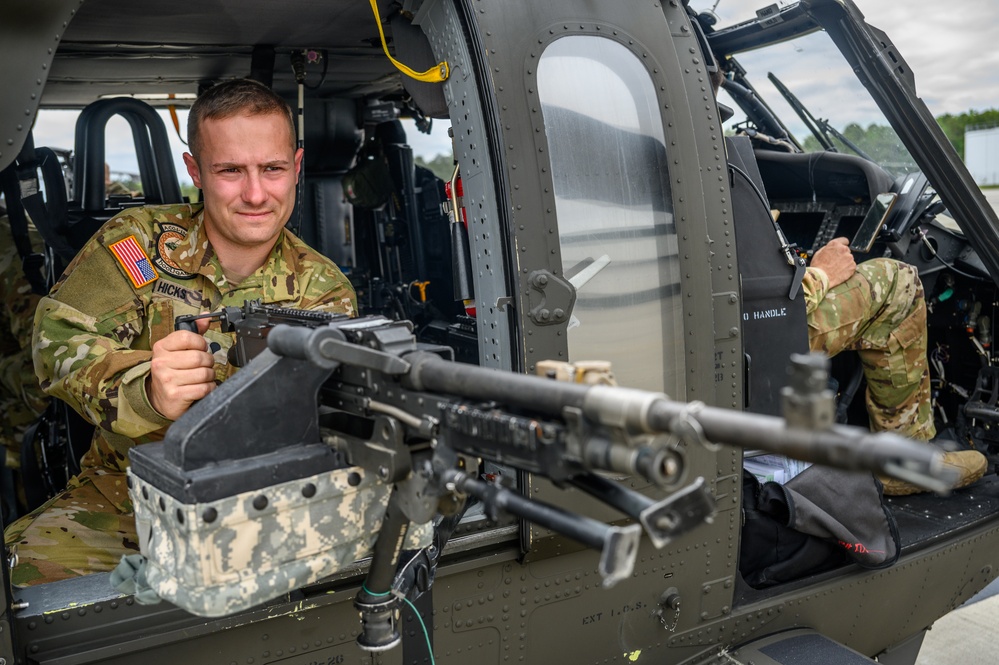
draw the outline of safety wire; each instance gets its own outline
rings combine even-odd
[[[411,78],[424,82],[434,83],[441,82],[448,79],[449,74],[449,64],[445,61],[441,61],[435,66],[423,72],[417,72],[414,70],[393,58],[388,49],[377,5],[377,0],[369,0],[373,12],[380,37],[383,50],[386,56],[399,71]]]
[[[417,609],[409,599],[401,595],[402,600],[410,607],[418,620],[422,629],[427,645],[429,658],[431,665],[435,665],[435,660],[428,631],[422,617]],[[388,595],[392,592],[375,593],[368,590],[362,582],[362,588],[364,592],[374,597],[383,597]]]

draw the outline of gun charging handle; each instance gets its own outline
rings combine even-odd
[[[202,319],[217,320],[221,322],[223,330],[231,333],[231,325],[243,318],[242,309],[238,307],[233,307],[225,307],[217,311],[193,315],[181,315],[176,317],[174,327],[175,331],[180,330],[185,330],[197,333],[197,326],[195,322]]]
[[[202,319],[219,320],[223,317],[223,312],[212,312],[208,313],[195,315],[182,315],[175,318],[174,331],[184,330],[196,333],[198,332],[196,321]]]

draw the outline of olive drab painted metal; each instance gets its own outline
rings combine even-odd
[[[0,169],[6,168],[15,158],[31,129],[61,36],[83,1],[47,0],[36,2],[14,0],[5,7],[4,39],[15,56],[5,60],[0,66],[0,76],[14,97],[0,109]]]
[[[672,188],[683,304],[687,311],[683,324],[685,398],[715,403],[715,363],[727,365],[723,387],[734,403],[741,403],[742,358],[738,337],[728,332],[738,328],[734,243],[729,212],[714,191],[726,189],[721,128],[710,94],[707,72],[696,51],[696,42],[681,6],[639,4],[627,17],[627,24],[608,22],[600,7],[572,6],[572,21],[565,20],[566,5],[477,8],[476,16],[495,91],[503,133],[504,156],[509,183],[513,253],[521,268],[517,271],[519,311],[530,312],[533,287],[529,266],[544,266],[558,276],[564,266],[560,256],[558,207],[537,71],[545,49],[563,38],[606,39],[625,49],[645,66],[654,86],[666,142],[668,177]],[[526,371],[542,360],[567,358],[566,328],[569,324],[541,326],[522,316]],[[738,496],[739,460],[727,450],[714,456],[693,454],[689,476],[717,477],[715,491],[723,496]],[[534,561],[579,549],[576,544],[527,524],[528,560]],[[613,514],[584,495],[574,494],[568,499],[541,479],[531,478],[530,496],[553,502],[581,502],[590,514],[613,520]],[[706,546],[730,527],[738,506],[722,500],[720,506],[729,507],[714,524],[699,531],[686,546]],[[714,289],[721,289],[725,315],[719,324],[724,332],[717,348],[712,337],[698,333],[706,324],[718,331],[719,323],[713,322]],[[706,158],[719,177],[708,197],[704,178],[690,176],[690,166]],[[698,571],[693,577],[716,575],[720,591],[726,578],[731,589],[734,569]],[[726,270],[712,271],[710,257],[719,250],[731,257]],[[730,601],[717,601],[707,612],[716,617]],[[692,220],[717,220],[716,227],[706,229]],[[723,558],[734,563],[736,542],[731,542],[732,551]],[[590,624],[589,631],[597,634],[608,625]],[[641,603],[651,607],[658,599],[650,594]],[[557,609],[537,608],[538,614],[557,613]],[[604,597],[593,602],[614,604],[614,600]],[[719,475],[715,464],[727,470]]]
[[[476,266],[473,277],[477,319],[483,322],[489,334],[479,336],[479,358],[484,366],[519,370],[524,363],[517,352],[519,332],[514,310],[510,308],[512,287],[504,269],[510,259],[508,231],[510,209],[504,171],[497,163],[503,159],[500,140],[502,131],[498,125],[496,103],[493,91],[482,86],[482,81],[475,73],[484,67],[477,26],[448,2],[430,2],[421,4],[412,21],[423,28],[437,57],[448,60],[453,71],[443,88],[452,124],[453,149],[460,165],[464,196],[463,203],[469,214],[469,239]]]

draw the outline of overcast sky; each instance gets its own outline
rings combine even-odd
[[[887,32],[915,73],[918,92],[934,116],[942,114],[999,107],[999,0],[904,0],[854,0],[871,24]],[[76,112],[42,112],[35,126],[36,145],[72,148]],[[762,0],[692,0],[690,5],[699,10],[715,8],[722,26],[751,18],[755,10],[766,5]],[[448,121],[435,120],[433,136],[428,137],[418,133],[411,125],[407,125],[407,136],[416,153],[429,159],[437,154],[451,151],[446,133]],[[137,172],[133,150],[125,140],[111,140],[108,145],[108,161],[114,171]],[[177,159],[178,173],[182,182],[191,182],[179,156],[185,149],[165,112],[163,114]],[[818,86],[823,83],[823,71],[807,73],[808,81],[799,78],[792,87],[801,97],[808,83]],[[109,126],[109,135],[128,137],[127,124],[121,118],[113,118]],[[186,113],[181,113],[181,135],[186,136]],[[828,109],[814,109],[833,119],[836,114]]]
[[[853,0],[865,15],[868,23],[887,33],[915,73],[918,93],[934,116],[999,107],[999,0]],[[752,18],[756,10],[767,4],[761,0],[691,0],[691,6],[699,10],[715,7],[721,26]]]
[[[999,37],[999,3],[995,0],[909,0],[902,2],[883,0],[859,0],[855,3],[862,9],[869,23],[888,33],[916,75],[917,91],[934,115],[999,107],[999,49],[996,42]]]

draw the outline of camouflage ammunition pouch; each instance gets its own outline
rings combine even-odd
[[[203,503],[184,504],[128,471],[141,552],[147,559],[145,581],[159,596],[198,616],[217,617],[248,609],[331,574],[371,553],[389,498],[391,487],[357,467],[339,469]],[[431,523],[408,530],[407,547],[417,548],[428,545],[432,536]]]

